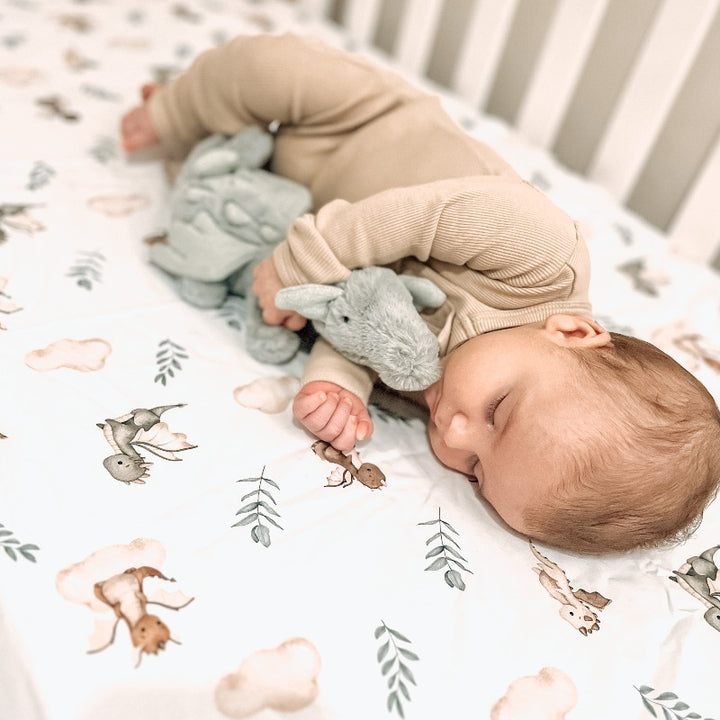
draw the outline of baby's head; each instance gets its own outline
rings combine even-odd
[[[442,378],[425,392],[431,415],[428,429],[431,446],[442,463],[478,479],[480,492],[512,528],[548,544],[579,552],[602,553],[655,545],[678,538],[693,529],[720,482],[720,413],[714,400],[700,382],[662,351],[640,340],[607,332],[591,321],[577,316],[553,315],[543,325],[518,327],[477,336],[455,349],[445,360]]]

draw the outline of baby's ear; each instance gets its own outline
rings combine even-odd
[[[592,320],[578,315],[556,314],[546,318],[543,328],[553,342],[563,347],[603,347],[611,342],[610,333]]]

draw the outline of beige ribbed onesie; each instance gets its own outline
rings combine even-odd
[[[572,219],[526,181],[489,147],[469,136],[443,111],[438,98],[411,85],[399,76],[352,55],[297,36],[240,36],[228,44],[201,54],[184,74],[152,95],[148,106],[155,130],[171,154],[181,158],[195,142],[213,131],[233,134],[250,124],[279,123],[271,169],[309,187],[316,211],[297,219],[273,255],[280,278],[287,285],[342,282],[353,268],[379,264],[432,279],[449,297],[441,309],[422,316],[438,338],[441,356],[478,333],[540,321],[558,312],[592,316],[588,299],[589,263],[585,242]],[[337,355],[324,341],[317,341],[307,365],[304,380],[330,380],[368,399],[374,376]]]

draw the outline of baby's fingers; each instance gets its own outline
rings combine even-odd
[[[329,400],[327,392],[316,392],[308,394],[298,394],[295,399],[293,406],[293,413],[297,419],[301,420],[305,424],[308,417],[314,413]],[[336,405],[339,396],[333,394],[335,398],[334,405]],[[330,403],[334,402],[330,399]]]
[[[317,409],[307,415],[303,421],[308,429],[322,439],[331,442],[341,433],[344,428],[351,411],[352,403],[347,399],[341,399],[336,393],[330,393],[325,402],[319,405]]]
[[[351,451],[354,447],[356,443],[358,422],[357,417],[349,414],[343,428],[340,432],[330,443],[338,450],[345,452]]]
[[[352,414],[352,402],[349,398],[340,396],[336,393],[329,393],[319,392],[304,396],[300,395],[296,397],[293,409],[295,415],[310,432],[320,439],[330,442],[339,450],[348,450],[355,446],[358,421],[357,417]]]

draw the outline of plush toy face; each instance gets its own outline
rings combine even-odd
[[[439,307],[446,297],[431,281],[415,277],[399,275],[386,268],[371,267],[352,271],[347,281],[334,286],[308,285],[285,288],[276,295],[277,307],[295,310],[312,321],[318,332],[337,350],[353,361],[374,369],[387,386],[402,391],[421,390],[435,382],[440,376],[437,340],[420,317],[417,307]]]

